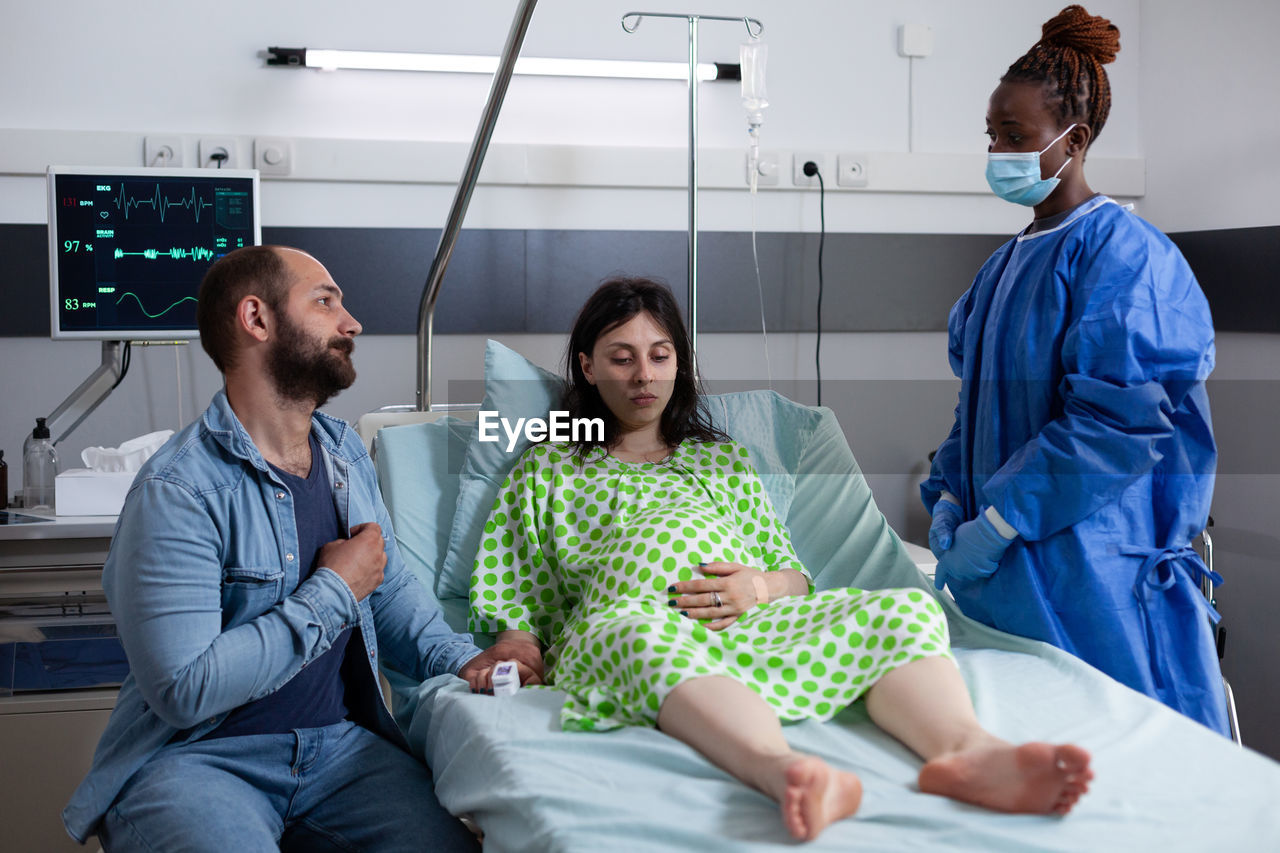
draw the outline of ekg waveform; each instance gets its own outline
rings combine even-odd
[[[149,260],[155,260],[162,257],[178,260],[202,261],[211,260],[216,256],[214,250],[197,247],[187,249],[174,247],[167,250],[153,249],[146,249],[134,252],[127,252],[118,248],[114,250],[114,259],[121,259],[127,257],[142,257]]]
[[[133,297],[137,302],[140,309],[148,318],[154,319],[162,316],[184,302],[189,301],[195,302],[198,300],[194,297],[188,296],[173,303],[158,313],[150,313],[143,304],[139,296],[131,291],[127,291],[119,297],[116,304],[118,305],[127,297]]]
[[[191,211],[195,222],[199,222],[202,210],[214,207],[213,203],[205,201],[198,196],[196,188],[192,186],[189,196],[181,197],[177,202],[162,193],[159,183],[155,184],[155,194],[149,198],[144,198],[128,195],[122,182],[118,197],[114,201],[116,207],[123,212],[128,221],[132,208],[147,206],[159,215],[160,221],[164,222],[170,208],[177,207],[186,208]]]

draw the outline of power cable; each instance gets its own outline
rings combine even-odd
[[[815,364],[817,384],[817,405],[822,406],[821,387],[822,383],[820,354],[822,330],[822,308],[824,288],[824,265],[825,223],[825,184],[817,164],[812,161],[807,161],[803,166],[803,172],[807,177],[818,177],[820,192],[820,236],[818,252],[818,274],[819,284],[817,302],[817,332],[815,346]]]

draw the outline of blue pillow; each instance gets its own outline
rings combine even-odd
[[[776,516],[785,523],[788,517],[804,450],[821,417],[821,411],[794,402],[773,391],[756,390],[703,397],[704,404],[713,424],[748,449],[750,460],[771,500]]]
[[[499,428],[497,441],[479,441],[479,433],[471,435],[463,461],[453,526],[435,588],[438,599],[468,596],[471,575],[483,528],[502,484],[513,467],[531,443],[521,434],[509,451],[507,435]],[[488,339],[485,354],[485,392],[481,407],[481,413],[494,412],[514,425],[518,418],[538,417],[546,419],[550,411],[558,409],[565,382],[560,377],[539,367],[500,343]]]
[[[378,452],[374,457],[381,491],[389,514],[401,555],[408,569],[418,576],[428,590],[435,592],[454,524],[455,509],[461,485],[461,469],[467,448],[476,431],[476,423],[446,417],[434,422],[385,427],[377,432]],[[443,601],[446,617],[455,630],[466,631],[466,611],[456,599]]]

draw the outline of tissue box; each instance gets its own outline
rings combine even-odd
[[[56,513],[60,516],[80,516],[119,515],[130,487],[137,472],[97,472],[86,469],[70,469],[57,475],[55,481],[55,493]]]

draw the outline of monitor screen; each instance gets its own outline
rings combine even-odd
[[[248,170],[137,168],[50,167],[48,171],[51,320],[51,337],[108,340],[188,340],[198,337],[195,320],[198,289],[204,274],[214,261],[238,247],[260,244],[258,171]]]

